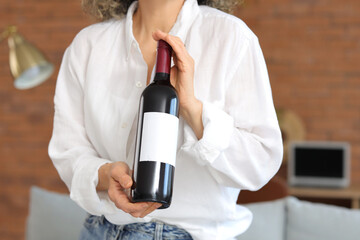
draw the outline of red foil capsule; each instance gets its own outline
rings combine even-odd
[[[158,41],[157,54],[157,58],[156,73],[163,73],[170,74],[171,61],[172,49],[170,45],[165,41],[164,40],[160,40]]]

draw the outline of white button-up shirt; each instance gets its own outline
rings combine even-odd
[[[102,164],[118,161],[125,161],[132,169],[133,163],[136,126],[136,118],[140,96],[146,86],[147,74],[147,66],[132,31],[132,17],[138,2],[132,4],[126,16],[120,20],[111,20],[89,26],[79,33],[65,52],[58,78],[54,100],[55,108],[53,135],[49,147],[49,154],[62,179],[70,190],[70,197],[79,205],[88,212],[95,215],[104,215],[113,224],[124,224],[157,220],[184,228],[196,239],[230,239],[246,230],[251,222],[252,216],[247,209],[236,204],[240,189],[258,190],[278,171],[282,157],[282,140],[273,104],[271,90],[264,58],[257,38],[240,19],[206,6],[198,6],[197,0],[186,0],[170,33],[181,38],[195,62],[194,85],[196,97],[203,102],[202,118],[204,127],[203,138],[198,140],[192,130],[182,118],[180,118],[178,146],[172,204],[168,209],[155,211],[144,218],[134,218],[116,207],[105,192],[97,192],[98,170]]]

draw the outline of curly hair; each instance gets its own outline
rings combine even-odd
[[[99,21],[105,21],[112,18],[120,19],[125,15],[129,7],[134,0],[82,0],[82,5],[83,11],[93,17]],[[243,0],[197,0],[199,5],[207,5],[216,8],[225,12],[231,12],[236,5],[240,4]]]

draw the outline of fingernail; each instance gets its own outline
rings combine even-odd
[[[128,186],[130,183],[131,185],[131,179],[130,181],[129,179],[125,181],[125,185]]]

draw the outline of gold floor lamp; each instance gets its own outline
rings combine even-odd
[[[43,54],[36,48],[22,37],[17,31],[17,28],[14,26],[8,26],[2,33],[0,37],[0,42],[8,38],[9,54],[9,61],[10,69],[11,73],[14,78],[14,84],[15,88],[20,89],[28,89],[39,85],[49,78],[54,70],[54,65],[47,61]]]

